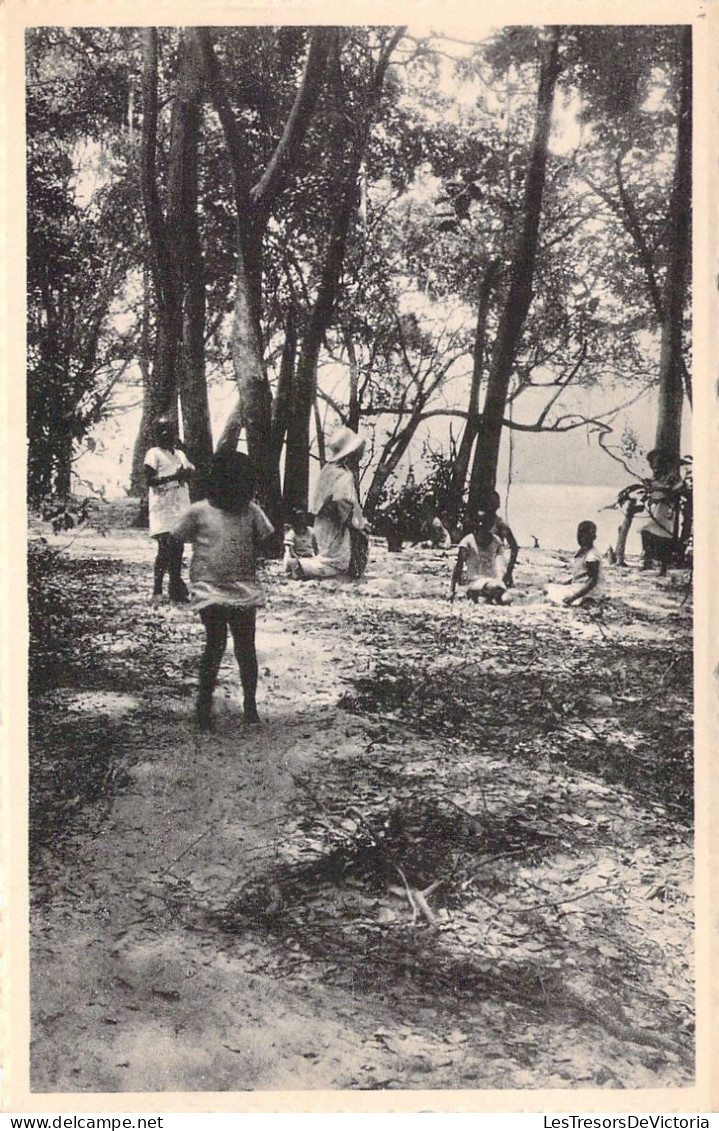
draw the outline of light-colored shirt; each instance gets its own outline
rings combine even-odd
[[[252,501],[239,513],[229,512],[213,506],[205,499],[189,507],[173,529],[173,536],[193,544],[193,554],[190,567],[190,580],[195,608],[201,608],[212,603],[238,607],[257,607],[264,604],[264,593],[256,577],[256,563],[262,542],[275,530],[261,508]]]
[[[601,556],[595,548],[592,547],[586,550],[581,550],[576,554],[572,564],[572,584],[578,588],[588,584],[590,577],[587,568],[587,563],[596,563],[598,567],[597,585],[585,596],[599,599],[605,595],[605,587],[604,568]]]
[[[301,533],[291,528],[284,537],[284,545],[291,548],[296,556],[302,558],[312,557],[316,554],[317,550],[315,539],[312,531],[308,529]]]
[[[459,547],[465,549],[465,558],[468,582],[473,582],[481,578],[496,579],[501,580],[503,561],[501,554],[502,544],[496,534],[490,533],[488,542],[486,546],[479,545],[474,534],[469,534],[459,542]]]
[[[362,530],[366,524],[358,499],[352,472],[341,463],[328,464],[323,467],[316,488],[313,504],[316,515],[313,530],[322,564],[338,572],[347,572],[351,556],[351,541],[349,526]]]
[[[150,535],[156,535],[169,532],[190,504],[190,496],[187,484],[174,480],[149,487],[149,517]],[[193,466],[184,452],[180,448],[171,451],[158,447],[153,447],[145,454],[144,465],[161,478],[175,474],[181,469],[193,469]]]
[[[674,538],[677,499],[671,488],[676,487],[678,481],[676,477],[669,479],[657,479],[653,481],[648,503],[649,521],[643,525],[642,530],[660,538],[670,539]]]

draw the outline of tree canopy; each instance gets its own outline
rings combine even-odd
[[[145,411],[136,447],[134,490],[152,419],[164,411],[178,417],[196,463],[203,468],[214,446],[244,442],[258,464],[261,496],[275,519],[286,505],[307,504],[310,462],[324,457],[324,432],[338,421],[368,431],[374,458],[365,486],[370,513],[430,418],[443,416],[452,424],[453,510],[458,515],[468,490],[471,508],[494,488],[502,438],[508,430],[595,430],[607,447],[624,388],[659,388],[658,445],[677,449],[684,400],[691,397],[688,272],[690,217],[691,33],[680,27],[566,27],[501,29],[475,45],[402,27],[137,29],[43,28],[28,31],[28,392],[29,488],[31,497],[70,490],[72,464],[96,423],[113,409],[113,391],[125,381],[143,386]],[[211,434],[208,384],[235,381],[239,402],[220,434]],[[602,412],[583,411],[576,389],[602,388]]]

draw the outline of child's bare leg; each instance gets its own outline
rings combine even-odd
[[[199,611],[206,633],[205,649],[200,662],[200,674],[197,704],[197,718],[199,726],[203,729],[209,728],[212,697],[221,661],[225,651],[227,639],[227,619],[225,610],[216,606],[211,606]]]
[[[162,594],[164,577],[169,568],[169,560],[168,556],[169,544],[169,535],[165,533],[155,536],[157,544],[157,553],[154,565],[154,579],[153,596],[159,596]]]
[[[178,602],[186,602],[189,596],[187,588],[181,576],[184,547],[182,543],[170,540],[168,548],[169,590],[170,600]]]
[[[258,679],[258,665],[255,642],[256,613],[254,609],[232,611],[228,618],[233,638],[235,655],[238,663],[244,698],[244,714],[247,721],[251,723],[260,722],[256,705],[256,694]]]

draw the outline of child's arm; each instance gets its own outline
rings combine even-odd
[[[450,590],[450,601],[454,601],[456,587],[461,579],[466,553],[465,548],[460,546],[458,552],[457,561],[452,576]]]
[[[157,473],[156,470],[148,465],[145,465],[144,469],[145,471],[146,483],[148,487],[155,487],[161,484],[174,481],[181,482],[188,473],[184,468],[176,473],[160,477]]]
[[[504,584],[510,587],[513,585],[513,570],[517,560],[519,547],[515,537],[511,529],[508,525],[504,524],[503,534],[506,541],[510,548],[510,559],[503,578]]]
[[[599,561],[590,561],[585,562],[586,571],[588,575],[588,579],[586,583],[579,588],[574,590],[563,599],[563,604],[570,605],[582,599],[586,596],[598,585],[600,566]]]

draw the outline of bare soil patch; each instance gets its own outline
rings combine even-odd
[[[562,557],[525,549],[516,579],[525,596],[509,609],[448,605],[450,563],[441,551],[375,552],[362,584],[291,583],[273,562],[267,566],[268,607],[259,617],[261,728],[242,723],[236,670],[229,652],[222,668],[215,733],[198,736],[191,715],[202,629],[187,609],[149,605],[152,546],[140,531],[110,529],[77,536],[55,569],[78,622],[32,697],[31,761],[33,1088],[38,1091],[108,1091],[681,1086],[693,1077],[691,702],[691,607],[684,573],[663,580],[632,570],[610,574],[615,596],[603,619],[530,602],[538,582]]]

